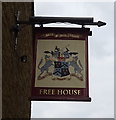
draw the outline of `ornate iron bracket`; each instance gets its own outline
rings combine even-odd
[[[83,18],[75,17],[41,17],[31,16],[28,21],[20,21],[19,19],[20,15],[20,11],[17,11],[17,14],[15,15],[16,19],[16,24],[13,29],[13,30],[15,33],[15,51],[17,47],[17,40],[20,29],[20,24],[24,24],[31,25],[39,24],[41,28],[42,26],[43,28],[43,24],[56,23],[69,23],[74,24],[81,25],[83,29],[85,26],[86,25],[95,25],[99,27],[106,25],[106,23],[101,21],[95,22],[93,21],[93,17],[87,18],[85,18],[81,17]]]

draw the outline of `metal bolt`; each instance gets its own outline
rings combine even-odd
[[[26,63],[27,61],[27,56],[25,55],[20,57],[21,62]]]

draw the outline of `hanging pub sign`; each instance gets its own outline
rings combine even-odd
[[[88,60],[88,36],[90,32],[90,28],[64,28],[40,27],[36,27],[35,30],[35,37],[33,53],[33,70],[32,91],[32,100],[38,100],[43,101],[47,100],[52,101],[91,101],[91,99],[89,96],[89,91]]]

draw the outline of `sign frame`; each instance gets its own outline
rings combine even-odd
[[[56,27],[58,28],[50,27],[35,27],[34,32],[33,50],[33,66],[32,81],[32,85],[31,100],[36,101],[86,101],[90,102],[91,100],[91,98],[89,96],[89,76],[88,59],[88,36],[90,33],[90,28],[64,28]],[[86,66],[85,73],[86,75],[85,88],[81,88],[63,87],[41,87],[35,86],[36,71],[36,67],[37,63],[36,64],[37,52],[37,44],[38,40],[51,40],[51,39],[55,41],[56,40],[65,40],[63,41],[70,40],[80,41],[79,40],[85,41],[85,62]],[[59,95],[58,93],[59,91]]]

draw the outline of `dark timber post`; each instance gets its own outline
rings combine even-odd
[[[33,34],[32,36],[33,30],[33,26],[31,25],[22,25],[20,26],[21,28],[18,37],[18,45],[16,51],[14,48],[15,39],[15,35],[12,30],[13,26],[16,24],[15,15],[18,9],[21,13],[20,18],[22,20],[28,20],[31,15],[32,17],[33,13],[33,2],[3,2],[2,5],[2,119],[13,118],[18,118],[17,120],[20,118],[25,118],[29,119],[30,118],[31,104],[29,99],[30,95],[31,88],[32,64],[32,40]],[[27,61],[24,61],[23,58],[25,58],[26,55]]]

